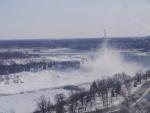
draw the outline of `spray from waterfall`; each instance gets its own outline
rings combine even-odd
[[[132,76],[137,72],[143,70],[144,70],[144,66],[140,66],[142,65],[135,62],[130,62],[126,60],[125,59],[122,54],[122,50],[120,50],[116,48],[110,47],[109,44],[109,39],[107,37],[106,30],[104,30],[104,40],[101,48],[99,48],[99,49],[95,55],[95,59],[94,60],[90,60],[86,63],[84,64],[84,68],[85,66],[87,70],[92,73],[92,76],[97,76],[99,78],[105,76],[105,77],[112,76],[117,73],[121,73],[124,72]]]

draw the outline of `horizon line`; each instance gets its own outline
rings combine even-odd
[[[150,35],[144,35],[142,36],[115,36],[109,37],[111,36],[107,37],[102,37],[104,36],[98,37],[99,36],[95,37],[97,36],[93,37],[87,37],[89,36],[85,37],[74,37],[68,38],[70,37],[60,38],[49,38],[51,37],[47,38],[35,38],[37,37],[33,38],[17,38],[11,39],[13,38],[9,39],[11,38],[2,39],[4,38],[0,39],[0,41],[12,41],[19,40],[17,41],[21,40],[19,41],[24,40],[66,40],[81,39],[107,39],[105,38],[110,39],[111,39],[115,38],[113,39],[118,38],[143,38],[150,37]]]

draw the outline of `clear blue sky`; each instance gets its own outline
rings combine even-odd
[[[92,37],[96,37],[103,36],[103,30],[107,28],[107,33],[109,37],[122,36],[141,36],[150,34],[150,0],[0,0],[0,39],[11,39],[18,38],[16,39],[35,38],[57,38]]]

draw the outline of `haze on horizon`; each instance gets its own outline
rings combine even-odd
[[[39,38],[37,39],[46,38],[72,38],[79,37],[77,38],[84,37],[99,37],[103,36],[103,30],[107,28],[107,33],[109,37],[113,37],[140,36],[145,36],[150,34],[150,13],[149,15],[150,9],[150,0],[0,0],[0,39],[20,39]]]

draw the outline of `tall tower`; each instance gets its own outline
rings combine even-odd
[[[108,44],[107,33],[106,29],[104,29],[104,33],[103,40],[103,45],[101,46],[106,47],[108,46]]]
[[[107,32],[105,28],[104,30],[104,38],[108,37],[107,36]]]

